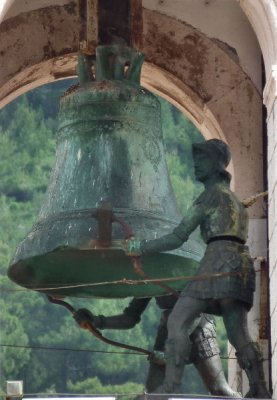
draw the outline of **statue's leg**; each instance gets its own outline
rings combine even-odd
[[[241,394],[232,390],[227,382],[224,374],[220,357],[220,352],[216,337],[216,332],[214,318],[204,313],[199,324],[190,337],[192,344],[192,357],[194,364],[211,395],[219,396],[223,396],[237,398],[241,398]]]
[[[191,327],[194,321],[206,307],[206,303],[202,300],[196,299],[186,296],[180,296],[171,313],[168,320],[168,338],[166,344],[166,367],[165,378],[163,386],[163,392],[168,393],[182,393],[181,385],[184,367],[186,363],[190,363],[190,357],[191,343],[189,337],[191,333]]]
[[[223,396],[235,398],[240,398],[242,397],[240,393],[233,391],[226,380],[222,367],[221,359],[219,355],[215,355],[210,358],[199,360],[195,365],[200,375],[211,395],[218,396]]]
[[[155,392],[156,389],[162,386],[164,380],[165,374],[165,366],[159,365],[150,360],[149,365],[148,373],[145,386],[146,390],[147,393],[151,393]]]
[[[162,386],[165,376],[165,365],[159,365],[150,359],[149,364],[149,368],[145,386],[147,393],[151,393],[155,391],[158,387]],[[166,310],[162,313],[161,317],[154,346],[154,350],[164,352],[165,348],[165,344],[167,337],[167,321],[171,310]]]
[[[257,343],[253,342],[250,336],[247,323],[247,311],[242,302],[224,301],[221,304],[223,318],[229,341],[235,347],[238,361],[240,365],[245,371],[249,381],[250,390],[245,397],[250,398],[272,398],[266,387],[265,378],[263,368],[263,360],[261,352]]]

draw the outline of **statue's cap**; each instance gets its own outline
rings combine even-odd
[[[208,140],[203,143],[196,143],[192,145],[193,153],[198,152],[204,152],[215,159],[218,162],[219,170],[224,171],[225,169],[228,165],[231,159],[231,155],[229,147],[226,143],[218,139],[211,139],[209,140]]]

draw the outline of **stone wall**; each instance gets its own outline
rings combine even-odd
[[[272,363],[272,376],[273,398],[277,400],[277,82],[277,64],[272,69],[272,73],[265,89],[265,99],[267,104],[268,114],[267,122],[268,130],[268,178],[269,200],[268,232],[269,240],[270,286],[270,306],[271,328],[271,341]]]

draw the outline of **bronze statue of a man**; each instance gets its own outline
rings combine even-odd
[[[192,344],[189,358],[189,362],[194,364],[198,371],[210,394],[217,396],[240,398],[240,394],[232,390],[226,381],[221,362],[219,349],[216,338],[216,331],[213,316],[206,314],[202,314],[191,329],[189,333],[189,337]],[[147,393],[153,393],[161,386],[165,377],[165,364],[156,352],[164,352],[167,335],[167,323],[168,317],[177,300],[176,296],[170,295],[155,298],[158,307],[162,310],[160,321],[154,345],[153,357],[149,358],[149,368],[145,386]],[[75,313],[74,317],[81,327],[88,321],[92,323],[97,329],[130,329],[140,322],[141,316],[152,298],[134,298],[124,310],[122,314],[107,317],[102,315],[96,316],[86,309],[80,309]]]
[[[166,356],[167,360],[165,378],[161,392],[170,393],[180,393],[184,366],[189,359],[191,344],[189,333],[194,320],[203,312],[222,315],[229,341],[235,347],[239,364],[245,371],[249,380],[250,390],[245,397],[260,398],[271,398],[265,383],[262,361],[262,356],[257,344],[250,337],[247,324],[247,313],[253,304],[253,293],[255,289],[255,274],[252,261],[245,243],[247,238],[248,224],[248,216],[245,208],[229,187],[231,178],[230,174],[225,170],[231,158],[228,146],[220,140],[213,139],[200,144],[193,144],[192,149],[196,179],[204,184],[204,190],[194,203],[181,222],[172,232],[158,239],[147,241],[130,240],[127,244],[127,253],[134,255],[171,250],[180,246],[199,225],[202,237],[207,244],[206,252],[196,273],[204,279],[192,280],[183,290],[168,319],[168,337],[166,345]]]

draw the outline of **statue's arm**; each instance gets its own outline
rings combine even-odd
[[[76,312],[74,317],[77,322],[82,326],[86,322],[91,322],[96,328],[101,329],[117,329],[121,330],[133,328],[136,324],[140,322],[141,316],[148,304],[151,298],[145,298],[141,299],[133,299],[128,306],[124,309],[123,313],[118,315],[112,316],[106,316],[100,315],[96,316],[92,314],[89,310],[85,309],[81,309]]]
[[[204,208],[195,202],[193,206],[188,210],[187,215],[183,219],[179,225],[170,233],[157,239],[142,241],[140,250],[142,254],[150,253],[155,252],[167,251],[175,249],[181,246],[184,242],[188,240],[189,235],[194,231],[201,222],[204,217]]]
[[[181,239],[172,232],[172,233],[168,234],[157,239],[151,240],[146,240],[141,242],[141,254],[145,254],[153,252],[158,252],[171,250],[180,247],[183,243]]]
[[[144,298],[140,299],[133,299],[129,304],[124,310],[123,313],[115,316],[105,317],[104,318],[102,329],[130,329],[140,322],[142,314],[146,308],[151,298]]]

